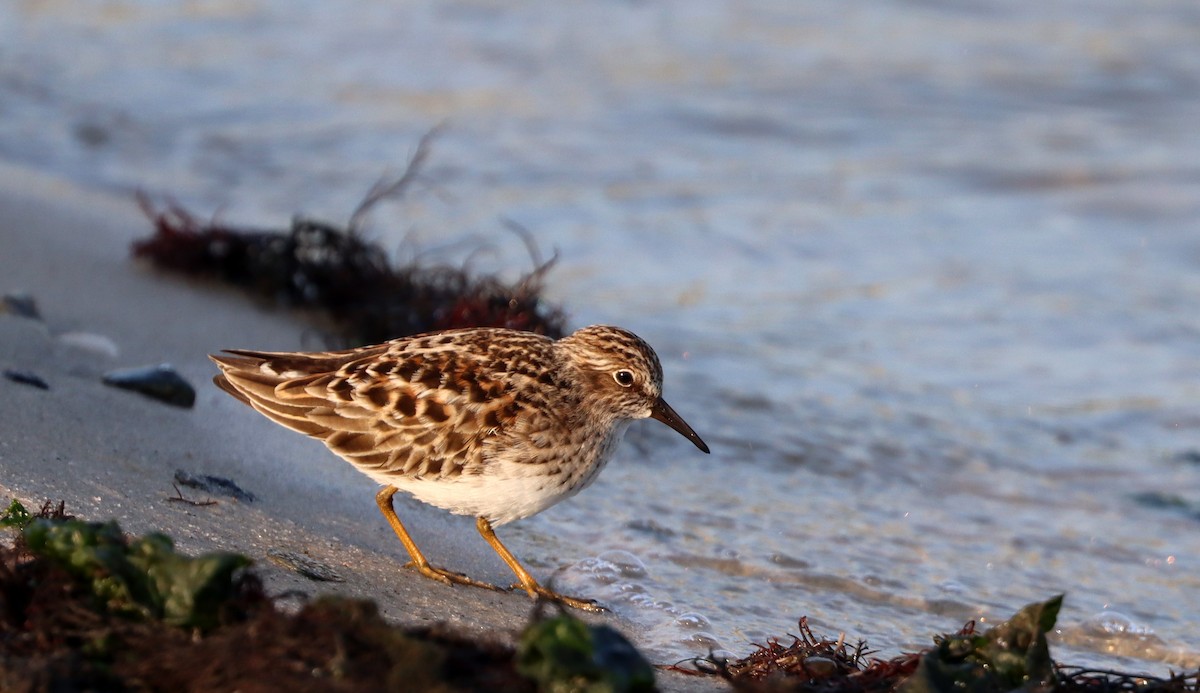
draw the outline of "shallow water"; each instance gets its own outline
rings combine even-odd
[[[561,568],[556,584],[600,597],[641,627],[644,646],[666,661],[719,649],[745,654],[751,642],[787,633],[804,614],[818,633],[864,637],[884,654],[917,647],[973,618],[992,624],[1029,602],[1067,591],[1057,656],[1072,663],[1163,671],[1200,663],[1195,617],[1200,585],[1200,135],[1200,6],[1183,0],[1134,5],[1122,2],[881,2],[849,9],[842,3],[616,2],[526,3],[514,9],[487,2],[332,3],[302,2],[71,3],[31,0],[0,4],[0,157],[105,188],[149,190],[237,223],[282,225],[294,212],[343,221],[379,175],[401,170],[421,134],[444,122],[423,184],[374,216],[374,229],[396,248],[461,262],[482,240],[492,248],[471,260],[482,267],[526,268],[525,248],[501,223],[515,220],[561,257],[549,287],[579,324],[614,321],[655,343],[666,364],[668,399],[714,448],[707,458],[654,422],[636,425],[621,453],[589,492],[512,528],[513,545],[543,572]]]

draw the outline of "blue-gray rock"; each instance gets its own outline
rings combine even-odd
[[[137,392],[175,406],[190,408],[194,405],[196,394],[195,389],[167,363],[156,366],[129,368],[110,371],[103,376],[103,382],[112,386]]]

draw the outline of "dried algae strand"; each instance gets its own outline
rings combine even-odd
[[[222,281],[280,305],[313,310],[328,317],[340,333],[339,346],[356,346],[429,331],[464,327],[503,327],[530,331],[557,338],[566,332],[563,310],[542,300],[543,279],[557,258],[541,261],[535,245],[521,229],[515,230],[526,243],[535,267],[512,283],[494,274],[474,274],[464,267],[394,262],[383,247],[364,238],[360,228],[365,215],[382,200],[401,196],[415,179],[428,151],[430,136],[426,135],[404,174],[394,181],[380,181],[368,193],[345,227],[298,217],[285,229],[249,229],[214,221],[205,222],[175,202],[157,206],[144,194],[138,194],[139,204],[156,229],[153,235],[133,243],[133,256],[146,259],[160,269]]]

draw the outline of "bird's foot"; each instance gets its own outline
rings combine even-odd
[[[531,584],[525,584],[518,582],[511,585],[510,590],[520,589],[526,591],[534,600],[541,599],[593,613],[601,613],[609,610],[594,600],[570,597],[540,585],[535,582]]]
[[[498,591],[503,591],[498,587],[486,582],[476,580],[462,573],[434,567],[428,564],[417,564],[411,561],[405,566],[414,568],[422,575],[448,585],[458,584]]]

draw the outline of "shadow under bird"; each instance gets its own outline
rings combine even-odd
[[[557,341],[537,334],[497,328],[470,328],[414,336],[350,350],[322,352],[267,352],[232,350],[210,357],[223,371],[213,379],[216,385],[275,422],[324,442],[332,451],[384,486],[376,495],[378,506],[421,574],[439,581],[498,589],[462,574],[431,566],[397,517],[392,500],[398,490],[452,513],[475,516],[478,531],[515,574],[527,594],[587,610],[601,610],[594,601],[565,596],[540,585],[496,536],[493,528],[537,513],[588,487],[610,458],[630,421],[651,417],[667,424],[708,454],[708,446],[662,398],[662,369],[657,355],[645,341],[623,328],[591,325]]]

